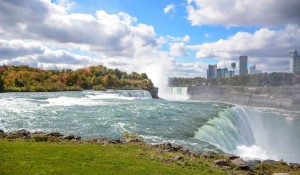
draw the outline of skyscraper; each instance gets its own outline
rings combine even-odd
[[[207,79],[210,79],[217,78],[217,64],[213,65],[209,65],[208,67],[207,74]]]
[[[240,70],[239,74],[242,75],[247,75],[248,73],[248,68],[246,67],[248,67],[247,63],[248,57],[246,56],[240,56],[239,59],[240,59],[240,63],[239,64]]]
[[[254,66],[250,66],[250,74],[258,74],[262,73],[262,70],[258,70],[256,69],[256,65],[252,65]]]
[[[300,54],[299,56],[297,50],[295,50],[291,52],[290,59],[290,72],[295,73],[300,73]]]

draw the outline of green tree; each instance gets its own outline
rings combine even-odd
[[[0,77],[0,92],[3,92],[4,90],[4,82]]]
[[[105,75],[102,79],[102,81],[106,88],[117,87],[118,87],[119,82],[118,78],[114,75],[110,74]]]

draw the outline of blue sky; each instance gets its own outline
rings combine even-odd
[[[218,64],[218,67],[230,67],[230,62],[237,62],[240,55],[249,55],[249,65],[255,65],[264,72],[287,72],[289,68],[289,52],[294,49],[300,49],[300,15],[299,11],[300,1],[294,0],[279,1],[275,0],[263,0],[259,1],[245,0],[140,0],[29,0],[20,2],[19,0],[0,0],[0,64],[12,64],[16,65],[23,64],[49,69],[66,68],[76,68],[98,64],[102,64],[109,67],[116,68],[129,72],[133,71],[146,72],[155,82],[159,82],[162,77],[191,77],[200,76],[205,77],[208,64]]]

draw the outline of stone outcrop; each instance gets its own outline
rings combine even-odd
[[[226,159],[220,159],[213,161],[214,165],[220,166],[221,167],[226,166],[230,166]]]
[[[188,93],[191,99],[195,100],[223,102],[243,105],[250,106],[269,107],[286,109],[299,110],[300,108],[300,88],[292,87],[248,87],[226,86],[189,86],[188,89]]]
[[[231,160],[232,163],[238,167],[238,169],[245,170],[249,170],[249,166],[240,158],[235,158]]]
[[[57,132],[47,133],[40,132],[38,131],[34,132],[30,132],[24,129],[20,129],[22,130],[18,130],[10,132],[11,133],[0,132],[0,138],[16,139],[32,139],[36,141],[42,142],[43,141],[52,141],[71,140],[81,140],[81,137],[75,137],[75,136],[71,134],[67,134],[63,135],[63,134]]]

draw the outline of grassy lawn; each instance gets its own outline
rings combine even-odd
[[[161,154],[155,153],[155,150],[146,145],[127,144],[105,145],[107,146],[86,143],[76,144],[69,142],[49,143],[51,142],[36,142],[16,141],[0,140],[0,175],[13,174],[28,174],[32,175],[37,174],[45,174],[66,175],[81,174],[126,175],[151,175],[174,175],[211,174],[216,175],[223,174],[220,169],[210,167],[206,162],[199,159],[191,160],[185,157],[180,163],[177,161],[172,161],[171,157],[174,156],[174,153],[165,153]],[[153,154],[158,155],[153,157]]]

